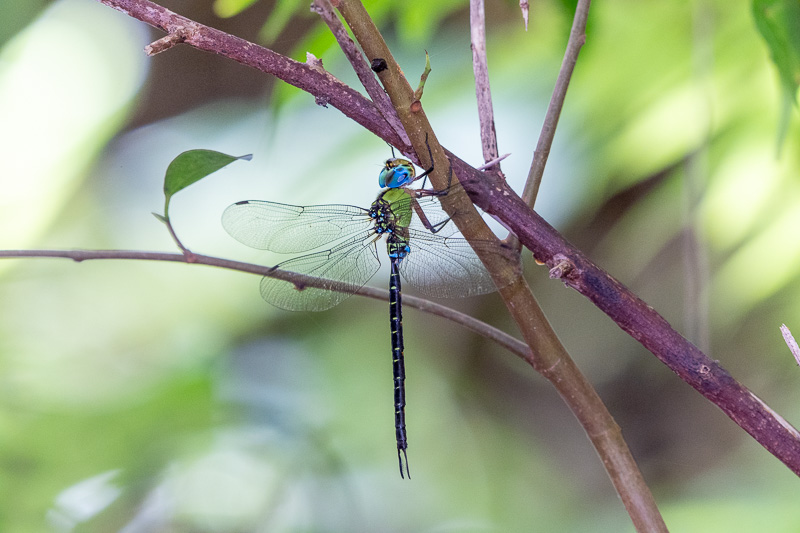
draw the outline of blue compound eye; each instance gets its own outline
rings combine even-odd
[[[398,188],[410,184],[414,180],[416,173],[411,162],[403,159],[388,159],[385,164],[379,175],[379,185],[383,188]]]

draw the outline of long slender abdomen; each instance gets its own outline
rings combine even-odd
[[[404,385],[405,377],[403,348],[401,289],[401,282],[398,267],[402,257],[390,257],[390,282],[389,286],[390,298],[390,319],[393,368],[395,421],[398,456],[401,477],[404,477],[403,462],[405,458],[405,474],[410,478],[406,453],[407,445],[407,440],[405,422],[405,389]]]

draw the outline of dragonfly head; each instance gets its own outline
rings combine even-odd
[[[408,160],[397,158],[391,158],[386,160],[384,166],[379,175],[379,185],[383,188],[398,188],[409,184],[414,181],[416,174],[413,164]]]

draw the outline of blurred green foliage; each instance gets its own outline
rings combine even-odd
[[[6,259],[0,277],[0,531],[63,531],[632,531],[627,517],[586,437],[550,387],[521,362],[451,324],[408,310],[405,315],[411,482],[397,477],[392,426],[391,370],[386,305],[354,297],[326,314],[285,313],[270,308],[259,298],[257,277],[187,265]],[[779,126],[787,74],[773,43],[791,43],[793,4],[716,0],[638,3],[617,0],[592,3],[586,47],[581,52],[536,209],[607,270],[627,284],[790,422],[800,417],[797,368],[778,334],[781,322],[800,334],[800,182],[800,126],[796,107],[787,110],[784,151],[776,157],[774,135]],[[228,153],[254,152],[254,161],[192,184],[172,208],[171,219],[184,244],[199,252],[269,264],[275,261],[237,245],[221,230],[219,215],[233,201],[255,198],[298,204],[331,203],[369,204],[388,148],[337,113],[294,91],[277,115],[266,99],[241,91],[236,75],[212,85],[224,61],[182,46],[147,60],[140,49],[157,34],[92,0],[63,0],[33,19],[44,3],[3,3],[0,26],[11,38],[0,53],[0,186],[0,231],[4,248],[130,248],[175,250],[169,235],[148,213],[163,206],[163,174],[176,153],[199,148]],[[798,531],[800,512],[793,499],[798,479],[585,301],[530,264],[527,274],[549,318],[620,424],[669,524],[674,531]],[[574,1],[531,2],[531,30],[524,32],[516,1],[487,3],[488,50],[500,151],[513,153],[502,165],[512,184],[521,187],[562,56]],[[420,2],[368,2],[411,80],[421,72],[424,50],[429,50],[433,69],[423,103],[444,145],[473,163],[481,163],[465,2]],[[354,84],[349,67],[303,3],[215,2],[229,30],[253,41],[261,37],[300,57],[311,50],[335,76]],[[497,296],[456,303],[470,314],[513,332]],[[213,25],[201,2],[167,7]],[[202,105],[176,111],[165,104],[172,93],[180,100],[200,93]],[[182,79],[170,61],[189,65],[202,78]],[[260,95],[276,95],[265,77]]]
[[[753,11],[757,26],[768,47],[780,75],[781,80],[788,97],[796,103],[796,95],[800,81],[800,3],[795,0],[753,0]]]
[[[239,14],[258,1],[259,0],[214,0],[213,8],[216,15],[222,18],[227,18],[235,16]],[[283,2],[285,5],[287,2]]]
[[[3,16],[0,20],[0,46],[4,45],[7,41],[35,18],[50,2],[50,0],[30,0],[23,2],[8,2],[3,5],[2,12]]]

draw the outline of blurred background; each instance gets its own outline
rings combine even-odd
[[[325,313],[290,313],[272,308],[258,296],[258,277],[201,266],[115,261],[77,263],[53,259],[0,261],[0,530],[9,532],[494,531],[632,532],[630,521],[587,438],[551,386],[516,357],[451,323],[407,309],[405,315],[410,481],[398,477],[394,440],[387,304],[356,297]],[[611,0],[595,3],[536,209],[592,259],[629,287],[791,423],[800,420],[800,371],[780,336],[782,322],[800,335],[800,123],[756,25],[750,2],[714,0],[636,2]],[[224,233],[219,218],[226,205],[249,198],[297,204],[339,203],[367,206],[377,194],[377,175],[390,149],[335,110],[316,106],[312,97],[231,61],[182,46],[148,59],[141,49],[164,34],[91,0],[29,0],[0,6],[0,249],[57,248],[176,250],[166,230],[152,215],[163,209],[162,179],[170,160],[186,149],[201,148],[254,156],[252,162],[237,162],[176,196],[169,212],[184,244],[200,253],[270,265],[286,258],[246,248]],[[555,329],[618,421],[672,531],[799,531],[798,478],[578,294],[547,278],[546,270],[527,261],[526,274]],[[500,151],[512,153],[502,166],[514,188],[521,190],[566,43],[575,2],[552,0],[531,1],[531,25],[526,33],[516,0],[486,5],[489,62]],[[428,50],[433,69],[425,89],[424,106],[443,145],[475,165],[482,164],[472,72],[467,1],[367,2],[410,80],[418,79]],[[311,51],[342,81],[358,86],[346,62],[306,3],[264,0],[161,0],[162,6],[301,60]],[[516,335],[498,295],[445,302]]]

